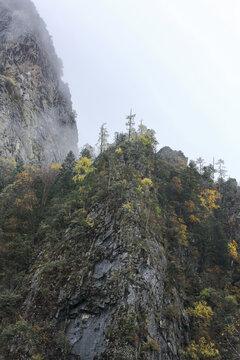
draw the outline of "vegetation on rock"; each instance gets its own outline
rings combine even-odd
[[[236,181],[220,176],[217,181],[213,181],[212,168],[203,165],[203,161],[197,163],[169,162],[156,154],[154,133],[142,125],[137,133],[133,128],[126,134],[117,134],[114,144],[106,146],[104,135],[101,141],[101,153],[95,159],[89,149],[83,150],[79,160],[70,152],[62,164],[52,164],[44,168],[24,164],[19,160],[0,158],[0,329],[1,359],[69,359],[69,355],[84,359],[87,351],[91,359],[158,359],[164,354],[166,359],[239,359],[239,343],[240,261],[239,253],[240,231],[239,219],[240,191]],[[88,346],[88,351],[83,346],[84,340]],[[80,333],[76,341],[74,333]],[[92,343],[88,343],[90,335]]]

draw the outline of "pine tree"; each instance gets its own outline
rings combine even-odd
[[[200,157],[196,159],[196,163],[198,166],[199,172],[202,176],[203,169],[203,166],[205,162],[203,158]]]
[[[87,144],[85,144],[82,149],[80,153],[80,158],[85,157],[87,157],[89,159],[93,159],[95,156],[94,149],[91,145]]]
[[[135,123],[134,119],[135,119],[136,114],[132,114],[132,110],[131,108],[130,113],[126,118],[127,120],[126,124],[128,132],[128,140],[130,141],[132,138],[132,136],[135,130],[134,127]]]
[[[219,179],[224,180],[225,176],[226,178],[227,171],[224,164],[224,160],[220,159],[219,159],[216,164],[218,166],[218,170],[217,171],[219,174]]]
[[[106,128],[106,123],[103,123],[100,128],[99,136],[98,140],[98,144],[100,149],[100,153],[101,153],[106,150],[107,146],[107,140],[109,136],[108,132]]]
[[[72,171],[75,166],[76,160],[74,153],[71,150],[67,155],[62,165],[62,166],[65,171],[68,170]]]

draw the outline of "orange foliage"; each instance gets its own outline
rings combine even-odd
[[[175,176],[171,179],[171,182],[173,185],[175,189],[179,194],[182,193],[183,189],[181,181],[181,179]]]
[[[16,190],[16,195],[15,206],[21,210],[23,211],[27,211],[32,212],[34,207],[37,203],[37,198],[35,192],[33,188],[33,184],[35,180],[37,175],[37,171],[35,167],[31,165],[28,165],[25,169],[25,170],[17,174],[16,179],[15,183],[14,181],[14,186]]]
[[[195,203],[193,201],[189,200],[187,202],[186,200],[184,204],[188,211],[191,211],[189,212],[193,211],[194,207],[195,209]]]
[[[188,245],[187,236],[187,227],[185,224],[183,219],[181,218],[172,218],[171,221],[174,226],[173,228],[175,235],[182,245]]]
[[[195,216],[196,215],[191,214],[189,217],[190,221],[194,223],[200,223],[200,219]]]

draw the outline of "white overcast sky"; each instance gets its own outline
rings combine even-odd
[[[100,125],[106,121],[110,134],[125,129],[125,118],[131,107],[137,115],[137,121],[143,120],[146,125],[156,131],[159,147],[167,145],[177,150],[182,150],[191,160],[201,156],[209,163],[215,157],[224,159],[230,176],[240,179],[240,0],[43,0],[33,0],[53,39],[56,50],[64,65],[64,79],[70,86],[74,109],[78,112],[79,145],[87,144],[96,145]]]

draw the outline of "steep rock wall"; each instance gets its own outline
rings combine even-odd
[[[56,54],[50,37],[43,22],[39,16],[34,6],[30,0],[0,0],[0,156],[6,157],[11,156],[21,156],[25,161],[47,163],[61,161],[71,149],[76,155],[78,137],[75,118],[72,108],[70,93],[67,85],[61,81],[61,63]]]
[[[120,220],[118,214],[112,209],[113,204],[105,204],[92,211],[91,216],[96,225],[97,230],[90,240],[87,236],[83,242],[75,239],[75,227],[67,229],[64,238],[64,245],[61,249],[52,269],[46,271],[44,266],[36,268],[28,282],[31,288],[24,304],[24,317],[33,323],[43,318],[53,324],[53,332],[56,344],[59,334],[64,334],[64,341],[54,348],[56,358],[72,360],[106,360],[110,359],[121,360],[179,360],[179,350],[182,346],[188,329],[189,320],[184,310],[182,295],[174,286],[169,289],[167,269],[168,261],[161,239],[154,232],[142,230],[133,220],[124,218]],[[74,262],[65,264],[63,255],[74,249],[75,257]],[[45,255],[44,249],[39,255],[36,263],[41,263]],[[45,296],[41,291],[45,292],[46,282],[52,283]],[[174,307],[178,314],[174,317],[168,311]],[[60,281],[64,285],[59,287],[59,280],[62,276],[66,279]],[[64,343],[69,345],[64,348]]]

